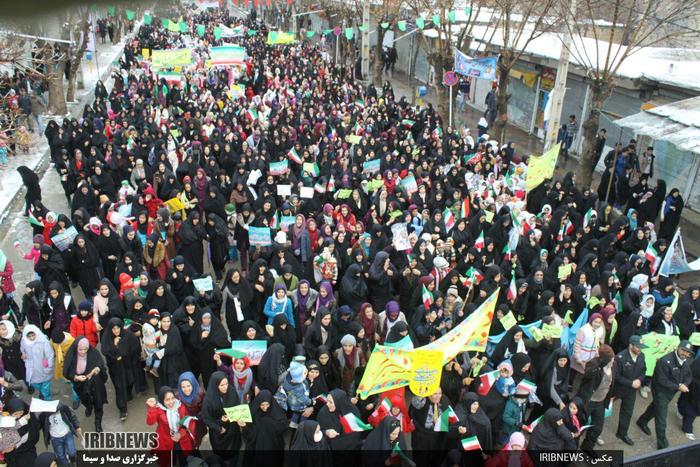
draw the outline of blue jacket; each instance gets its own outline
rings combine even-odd
[[[295,383],[292,381],[291,374],[288,372],[282,384],[277,391],[274,397],[283,410],[289,410],[293,412],[302,412],[313,403],[309,396],[309,389],[307,381],[305,380],[301,383]]]
[[[287,297],[285,300],[284,305],[276,304],[273,301],[272,297],[268,297],[264,307],[264,314],[268,317],[267,324],[272,325],[274,317],[279,314],[284,313],[292,327],[296,327],[295,326],[293,307],[293,303],[291,299]]]

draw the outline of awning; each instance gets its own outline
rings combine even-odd
[[[630,129],[639,135],[645,135],[655,140],[665,140],[680,149],[700,155],[700,109],[700,96],[649,109],[613,122],[619,126]]]

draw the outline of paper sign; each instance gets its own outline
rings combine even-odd
[[[402,216],[403,214],[403,212],[399,210],[394,210],[396,211],[392,211],[389,215],[391,219],[394,219]]]
[[[185,209],[185,206],[183,202],[178,198],[171,198],[163,203],[168,209],[170,213],[175,213],[181,211]]]
[[[415,175],[411,175],[401,180],[401,185],[406,191],[409,195],[417,191],[417,183],[414,176]]]
[[[318,176],[320,172],[318,167],[316,163],[305,162],[302,166],[302,171],[308,173],[314,177]]]
[[[689,341],[691,344],[692,345],[696,346],[700,346],[700,332],[693,332],[689,337]]]
[[[148,60],[150,56],[150,49],[148,48],[143,48],[142,51],[142,55],[145,60]]]
[[[348,142],[354,145],[355,144],[359,144],[361,141],[361,136],[355,135],[348,135],[346,138],[347,142]]]
[[[294,216],[281,216],[280,219],[280,226],[283,231],[287,231],[289,226],[295,223],[296,217]]]
[[[391,225],[392,237],[392,242],[394,247],[397,251],[401,251],[410,250],[411,248],[410,242],[408,238],[408,233],[405,222]]]
[[[203,278],[197,279],[193,279],[193,285],[197,291],[209,291],[213,290],[213,282],[212,277],[208,276]]]
[[[375,191],[379,189],[384,186],[384,181],[382,180],[378,180],[374,179],[369,181],[367,186],[369,191]]]
[[[300,197],[303,198],[310,199],[314,197],[314,191],[313,187],[301,187],[300,190]]]
[[[562,328],[563,327],[555,325],[543,324],[542,329],[542,333],[544,337],[557,338],[561,338]]]
[[[493,222],[494,214],[494,213],[488,210],[486,210],[485,212],[484,210],[485,218],[486,222],[491,223]]]
[[[559,280],[563,280],[570,276],[572,271],[572,263],[569,263],[564,265],[560,265],[558,269],[558,278]]]
[[[62,252],[66,251],[72,244],[75,238],[79,234],[74,226],[70,226],[70,227],[64,230],[64,232],[51,237],[53,244]]]
[[[502,325],[506,331],[508,330],[517,324],[517,321],[512,312],[513,311],[509,311],[504,317],[499,319]]]
[[[375,173],[380,171],[380,159],[375,159],[363,163],[363,170],[361,171],[368,173]]]
[[[14,417],[10,416],[0,416],[0,428],[15,428],[17,423],[17,421]]]
[[[540,328],[532,327],[530,331],[535,341],[538,342],[542,340],[544,336],[542,331]]]
[[[277,185],[277,195],[280,196],[291,196],[291,185],[287,184],[283,184],[285,185]]]
[[[249,240],[251,246],[270,246],[272,243],[271,236],[271,232],[270,228],[264,227],[252,227],[252,226],[248,228]]]
[[[350,197],[352,193],[352,189],[342,189],[338,191],[337,198],[340,199],[346,199]]]
[[[443,352],[439,350],[428,350],[419,348],[412,351],[412,359],[411,378],[409,382],[409,387],[413,394],[419,397],[427,397],[435,392],[440,386],[440,381],[442,372],[443,358]]]
[[[32,397],[30,405],[30,412],[38,413],[39,412],[46,412],[55,413],[58,409],[59,400],[46,401]]]
[[[249,359],[250,365],[254,366],[259,365],[263,355],[267,349],[267,341],[263,340],[245,340],[241,341],[232,341],[232,349],[244,352]]]
[[[231,407],[224,407],[223,409],[226,415],[230,422],[235,422],[239,421],[248,423],[252,423],[252,418],[250,410],[248,404],[242,404],[237,406]]]

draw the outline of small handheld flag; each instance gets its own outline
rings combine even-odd
[[[449,429],[449,425],[452,424],[457,423],[459,420],[451,406],[447,406],[445,410],[442,411],[438,420],[434,426],[434,432],[447,432]]]
[[[481,383],[477,392],[481,395],[487,395],[497,380],[499,376],[499,370],[495,370],[490,372],[482,374],[480,377],[480,381]]]
[[[351,413],[341,416],[340,421],[345,433],[359,432],[364,431],[370,430],[372,429],[371,425],[365,423],[358,417],[352,413]]]
[[[473,437],[466,438],[461,440],[461,442],[462,446],[465,451],[477,450],[481,450],[481,446],[477,436],[471,436]]]

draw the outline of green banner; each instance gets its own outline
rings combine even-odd
[[[116,9],[115,6],[108,6],[107,12],[108,10],[108,15],[114,17],[116,13]]]
[[[177,49],[175,50],[153,50],[151,58],[153,67],[158,68],[169,68],[179,66],[185,66],[192,63],[192,53],[190,49]]]
[[[307,38],[312,38],[314,36],[315,32],[313,31],[307,31],[306,34]]]
[[[270,45],[278,45],[293,44],[295,41],[295,37],[293,33],[271,31],[268,33],[267,44]]]
[[[179,32],[184,33],[186,33],[188,28],[187,23],[183,21],[178,22],[178,26]]]
[[[196,30],[197,28],[197,34],[201,37],[205,36],[206,28],[205,26],[200,24],[201,25],[197,25]]]
[[[678,347],[680,341],[679,336],[659,334],[652,332],[642,336],[642,343],[647,347],[641,350],[645,358],[646,368],[646,376],[652,376],[654,371],[655,366],[658,360]]]
[[[152,23],[152,19],[153,19],[151,15],[147,14],[145,14],[143,20],[144,24],[149,25],[153,24]]]
[[[127,9],[126,11],[125,9],[125,15],[129,21],[130,21],[134,20],[135,16],[135,11]]]
[[[351,26],[351,28],[346,28],[345,31],[345,35],[347,39],[348,40],[352,40],[354,36],[354,30]]]

